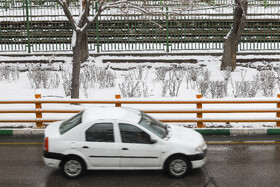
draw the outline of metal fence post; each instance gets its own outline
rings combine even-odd
[[[169,17],[168,12],[168,7],[166,7],[166,52],[169,52],[169,20],[168,15]]]
[[[97,49],[97,53],[101,52],[100,51],[100,47],[99,34],[99,21],[97,16],[96,23],[96,34],[97,44],[96,45]],[[98,8],[98,4],[96,1],[95,5],[95,9],[97,14]]]
[[[38,108],[39,110],[42,109],[42,105],[41,103],[37,103],[36,101],[35,106],[36,119],[42,119],[42,112],[38,111]],[[36,100],[40,100],[41,98],[41,94],[35,94],[35,98]],[[41,122],[36,122],[36,126],[40,128],[42,127],[43,123]]]
[[[28,41],[28,53],[31,53],[30,38],[30,30],[29,15],[29,11],[28,0],[25,0],[26,8],[26,17],[27,31],[27,35],[28,39],[27,37]]]
[[[278,120],[279,120],[280,116],[280,110],[279,112],[280,108],[280,102],[277,102],[277,110],[276,117],[278,117]],[[277,121],[277,127],[280,127],[280,121],[279,121]],[[278,93],[277,98],[280,99],[280,94],[279,95]]]
[[[115,107],[121,107],[121,101],[120,103],[121,95],[115,95],[116,100],[117,98],[115,105]]]
[[[198,100],[202,98],[202,95],[201,94],[197,94],[196,97],[198,99],[197,102],[197,109],[198,109],[197,113],[197,117],[199,120],[202,119],[202,115],[203,117],[202,113],[201,108],[202,110],[202,105],[201,101]],[[203,123],[200,121],[197,122],[197,127],[199,128],[203,128]]]
[[[7,0],[5,0],[5,9],[7,12],[8,6]]]

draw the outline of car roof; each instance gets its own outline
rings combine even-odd
[[[122,107],[105,107],[102,106],[98,107],[91,107],[85,110],[84,110],[83,114],[82,119],[83,122],[87,122],[97,120],[118,120],[127,121],[133,123],[137,123],[140,121],[141,117],[142,116],[140,111],[135,109]]]

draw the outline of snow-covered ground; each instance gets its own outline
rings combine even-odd
[[[205,79],[206,69],[208,72],[210,81],[224,81],[227,76],[227,71],[219,71],[221,57],[206,55],[208,56],[173,56],[169,55],[163,56],[146,57],[128,56],[105,56],[91,57],[82,70],[82,74],[87,70],[91,68],[97,71],[103,70],[109,72],[113,75],[114,84],[112,87],[102,88],[101,83],[96,81],[85,89],[82,82],[80,93],[80,98],[94,100],[114,100],[116,94],[121,94],[124,99],[124,93],[120,88],[125,87],[125,83],[131,82],[135,87],[136,81],[140,82],[141,86],[136,89],[138,93],[131,98],[133,100],[141,99],[150,100],[184,100],[195,99],[200,90],[197,82]],[[48,72],[58,74],[60,81],[57,88],[42,89],[44,88],[35,89],[30,82],[28,69],[32,68],[32,64],[27,61],[43,60],[56,61],[55,63],[47,64],[43,64],[42,67],[53,70],[66,69],[70,69],[72,57],[40,56],[18,57],[12,57],[0,56],[1,61],[25,60],[24,64],[20,63],[16,64],[2,64],[0,67],[0,76],[2,70],[2,77],[0,77],[0,96],[1,100],[19,100],[34,99],[35,94],[41,94],[43,99],[53,99],[70,98],[64,94],[63,81],[61,71],[54,71]],[[227,83],[227,93],[222,98],[232,99],[239,95],[236,90],[236,82],[248,81],[253,82],[256,78],[259,71],[256,69],[272,69],[274,74],[273,80],[272,96],[265,97],[262,89],[259,89],[253,99],[269,99],[276,98],[279,91],[278,77],[277,70],[280,64],[280,55],[268,56],[261,56],[252,55],[248,56],[240,56],[237,58],[248,59],[274,59],[274,62],[267,62],[260,60],[255,60],[245,64],[237,64],[242,66],[238,66],[234,72],[230,73]],[[163,69],[163,67],[171,69],[168,70],[176,70],[184,69],[178,78],[182,81],[177,94],[174,96],[167,91],[164,95],[163,91],[166,86],[157,76],[158,69]],[[242,108],[259,109],[276,109],[276,104],[217,104],[204,104],[203,109],[238,109]],[[276,117],[276,113],[254,113],[240,114],[204,114],[203,117],[208,118],[230,119],[235,118],[241,119],[250,118],[272,118]],[[275,127],[275,123],[206,123],[206,127],[258,128]],[[186,104],[184,105],[122,105],[144,110],[166,109],[170,110],[174,109],[194,109],[197,107],[193,104]],[[150,114],[159,119],[183,119],[196,118],[196,114]],[[81,109],[91,106],[87,105],[76,106],[57,104],[43,104],[43,109]],[[0,114],[0,119],[26,119],[35,118],[34,114]],[[12,72],[8,80],[3,78],[3,70],[7,65],[16,67],[21,72],[17,73],[19,77],[12,77]],[[1,110],[5,108],[15,109],[34,109],[34,105],[29,104],[21,105],[0,105]],[[69,117],[74,114],[43,114],[43,118],[53,119],[55,118],[64,119]],[[197,81],[193,81],[188,74],[191,70],[197,70]],[[214,97],[209,89],[203,97],[210,98]],[[189,127],[196,127],[195,123],[184,123],[183,125]],[[13,126],[35,126],[32,124],[18,124]],[[168,73],[165,76],[166,81],[172,79]],[[197,63],[188,63],[190,59],[197,60]],[[185,63],[172,63],[180,60],[185,60]],[[159,62],[167,59],[170,63]],[[258,82],[263,83],[260,76]],[[142,78],[138,75],[142,71]],[[126,63],[127,60],[134,63]],[[136,63],[137,59],[142,63]],[[0,126],[5,126],[8,124],[1,124]],[[159,63],[154,62],[157,59]],[[59,62],[60,61],[65,61],[65,63]],[[33,67],[37,66],[33,63]],[[116,60],[122,60],[121,62]]]

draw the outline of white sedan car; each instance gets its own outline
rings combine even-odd
[[[178,178],[184,176],[192,169],[201,167],[205,164],[207,147],[202,135],[193,130],[173,125],[165,125],[142,112],[131,108],[109,107],[95,107],[84,110],[67,120],[62,122],[56,122],[46,127],[45,132],[45,145],[43,158],[46,165],[51,167],[60,168],[67,177],[76,178],[80,176],[87,170],[165,170],[170,176]]]

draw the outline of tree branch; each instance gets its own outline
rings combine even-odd
[[[93,18],[89,18],[89,17],[86,18],[87,20],[86,24],[82,27],[84,28],[81,28],[81,32],[84,33],[85,33],[91,24],[95,21],[96,21],[96,20],[101,13],[105,10],[103,6],[104,6],[105,0],[101,0],[97,11],[95,15],[94,14]]]
[[[89,8],[92,1],[93,0],[84,0],[85,2],[85,6],[83,8],[82,12],[79,17],[79,24],[78,22],[79,27],[83,27],[84,26],[83,24],[84,20],[88,18],[89,14]]]
[[[64,0],[57,0],[57,1],[61,6],[63,9],[65,14],[69,21],[72,28],[73,29],[76,31],[77,31],[77,26],[74,19],[73,20],[73,16],[69,9],[68,2]]]

